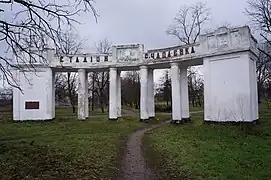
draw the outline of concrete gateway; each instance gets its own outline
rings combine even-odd
[[[54,76],[55,72],[78,71],[79,76],[78,105],[78,119],[83,120],[88,118],[87,77],[87,73],[95,71],[109,71],[110,75],[109,116],[109,120],[117,120],[121,115],[121,84],[120,73],[124,70],[140,70],[141,95],[140,100],[140,116],[141,120],[146,120],[155,116],[153,77],[153,70],[158,69],[171,68],[172,92],[172,121],[178,123],[190,118],[189,109],[187,71],[187,66],[199,65],[203,65],[204,71],[204,121],[211,122],[253,122],[259,119],[258,110],[258,101],[256,71],[256,61],[258,57],[257,42],[251,34],[248,26],[231,29],[222,27],[211,33],[200,35],[199,41],[195,44],[150,50],[145,51],[142,44],[113,46],[113,55],[99,54],[56,55],[53,49],[49,49],[41,53],[46,56],[46,62],[33,62],[36,72],[28,72],[17,70],[12,71],[23,92],[16,88],[13,89],[13,114],[14,120],[24,121],[25,120],[49,120],[55,118],[55,103]],[[29,79],[25,79],[25,73]]]

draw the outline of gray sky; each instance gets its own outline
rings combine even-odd
[[[187,5],[196,3],[199,0],[132,0],[96,0],[95,8],[100,16],[98,19],[98,23],[96,23],[91,13],[81,15],[78,20],[84,24],[78,25],[77,28],[81,36],[89,38],[89,45],[93,46],[94,43],[106,37],[115,44],[122,44],[137,43],[144,44],[146,49],[168,46],[174,45],[178,43],[173,37],[168,36],[165,32],[167,28],[171,23],[173,18],[176,14],[181,6],[186,4]],[[211,19],[206,26],[213,28],[217,27],[225,22],[227,22],[234,26],[243,25],[248,24],[248,18],[244,13],[246,6],[246,0],[205,0],[212,13],[211,15]]]
[[[165,31],[172,22],[172,20],[182,5],[189,5],[200,1],[198,0],[121,0],[96,0],[95,7],[99,15],[98,22],[96,23],[92,13],[82,14],[77,18],[82,24],[75,26],[80,36],[88,38],[88,48],[84,51],[91,52],[95,50],[92,48],[96,42],[106,37],[114,44],[124,44],[137,43],[145,45],[145,50],[155,48],[178,45],[178,41],[172,37],[167,35]],[[206,26],[206,28],[215,28],[227,22],[234,26],[241,26],[248,23],[248,18],[244,13],[246,6],[246,0],[205,0],[208,6],[211,10],[211,19]],[[161,71],[159,72],[156,71],[155,76],[155,81],[157,82],[161,75]],[[4,13],[4,18],[8,18]]]
[[[97,24],[91,14],[84,14],[79,17],[79,21],[83,23],[82,25],[78,25],[77,28],[81,37],[87,37],[89,41],[88,40],[89,49],[86,51],[94,51],[90,48],[93,47],[94,43],[106,37],[114,44],[124,44],[137,43],[145,45],[145,50],[155,48],[178,45],[178,41],[173,37],[167,35],[165,31],[172,22],[173,19],[181,6],[193,4],[200,1],[196,0],[119,0],[97,0],[95,6],[99,16]],[[226,22],[233,26],[241,26],[249,23],[249,18],[244,14],[246,6],[247,8],[246,0],[206,0],[207,5],[211,10],[211,20],[207,23],[205,28],[216,28],[222,25]],[[154,78],[155,82],[159,82],[159,80],[163,71],[156,69]]]

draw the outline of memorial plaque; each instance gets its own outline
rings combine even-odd
[[[143,59],[143,45],[121,45],[119,46],[115,46],[115,58],[117,62],[134,62],[139,61]]]
[[[25,101],[25,109],[39,109],[39,102],[31,102],[27,101],[26,103]]]

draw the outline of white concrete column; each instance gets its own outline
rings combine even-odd
[[[140,94],[140,121],[144,121],[149,119],[148,110],[148,78],[148,70],[147,66],[141,66],[140,69],[140,83],[141,87]]]
[[[187,68],[187,66],[183,67],[180,67],[180,84],[181,98],[182,120],[186,121],[190,121],[189,105],[189,101],[188,86]]]
[[[53,88],[53,83],[52,83],[54,80],[53,76],[53,72],[52,68],[46,68],[47,73],[46,81],[42,82],[42,81],[39,83],[45,83],[47,87],[46,88],[44,93],[46,101],[47,106],[46,111],[44,111],[47,117],[47,120],[52,120],[54,118],[53,111]],[[35,73],[33,73],[30,78],[32,82],[35,82],[30,86],[34,87],[35,86],[40,88],[36,83],[34,79],[35,77]],[[37,76],[43,74],[40,74],[41,71],[37,69],[36,72],[37,72]],[[35,96],[33,95],[32,95],[31,91],[29,92],[30,96]],[[37,87],[36,92],[38,89]],[[41,100],[40,102],[42,102]]]
[[[174,123],[178,123],[182,122],[181,107],[181,102],[180,85],[180,80],[179,69],[179,65],[176,63],[171,63],[171,80],[172,98],[172,122]]]
[[[115,68],[110,68],[109,73],[110,73],[109,82],[110,80],[109,95],[109,120],[117,120],[118,118],[118,110],[117,105],[118,107],[117,98],[117,69]]]
[[[23,94],[21,92],[18,88],[12,87],[13,93],[13,120],[23,120],[21,119],[21,115],[20,111],[21,109],[20,104],[21,106],[20,98]],[[21,76],[20,71],[16,69],[12,69],[12,74],[15,81],[21,86],[20,84],[23,83],[19,80],[22,78],[20,78]]]
[[[88,85],[88,72],[86,72],[85,79],[85,85],[86,83],[85,88],[85,96],[86,94],[85,103],[85,116],[87,120],[89,117],[89,100]]]
[[[54,120],[55,116],[55,72],[52,72],[52,117]]]
[[[121,70],[117,71],[117,111],[118,117],[121,117],[122,116],[121,111],[121,71],[119,71]]]
[[[86,118],[85,108],[86,96],[86,73],[85,69],[79,69],[78,72],[78,78],[79,76],[78,82],[79,80],[78,87],[78,119],[81,120],[85,120]]]
[[[153,74],[153,69],[148,69],[148,113],[150,118],[154,118],[155,116],[155,105],[154,90]]]

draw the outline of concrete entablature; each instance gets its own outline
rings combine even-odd
[[[185,62],[189,65],[203,65],[203,57],[223,54],[227,51],[229,53],[234,53],[234,52],[250,50],[256,54],[257,54],[257,41],[251,35],[250,30],[247,26],[238,28],[230,29],[222,27],[211,33],[200,35],[199,42],[191,45],[182,45],[157,49],[149,50],[145,51],[143,44],[125,45],[113,46],[113,54],[99,54],[95,53],[91,54],[62,55],[54,54],[54,59],[49,64],[50,67],[58,69],[69,68],[73,68],[78,69],[82,68],[89,69],[99,69],[109,68],[112,66],[120,68],[133,68],[139,69],[138,66],[142,65],[151,66],[155,66],[155,68],[160,68],[169,67],[167,63],[174,62]]]

